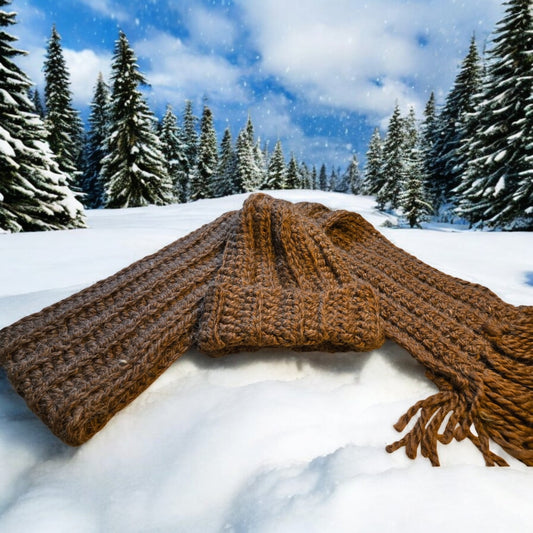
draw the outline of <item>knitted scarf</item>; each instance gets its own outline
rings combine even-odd
[[[403,438],[387,447],[389,453],[404,446],[408,456],[415,459],[418,450],[435,465],[439,464],[437,444],[469,438],[482,453],[488,466],[507,463],[488,448],[491,439],[524,464],[533,466],[533,307],[507,305],[487,288],[445,275],[392,244],[357,213],[331,210],[317,203],[294,204],[257,193],[246,200],[241,210],[228,213],[183,238],[82,291],[0,330],[0,362],[17,392],[58,437],[72,446],[84,443],[135,398],[191,346],[214,356],[269,347],[327,351],[365,351],[377,348],[388,338],[398,343],[426,368],[427,377],[435,383],[440,392],[415,404],[394,426],[401,433],[413,417],[419,415],[413,427]]]

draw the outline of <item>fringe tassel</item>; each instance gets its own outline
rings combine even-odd
[[[440,466],[437,448],[438,442],[448,445],[454,438],[458,441],[468,438],[482,453],[487,466],[508,466],[507,462],[489,449],[489,437],[480,420],[473,416],[476,401],[469,406],[464,398],[455,391],[445,390],[418,402],[409,409],[398,421],[394,426],[398,432],[402,432],[417,413],[420,411],[419,417],[413,428],[402,438],[386,447],[386,451],[390,453],[404,447],[409,458],[415,459],[419,446],[422,455],[430,460],[432,466]],[[443,433],[438,433],[445,419],[451,413]],[[473,424],[477,435],[470,430]]]

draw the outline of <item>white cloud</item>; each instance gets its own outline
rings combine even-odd
[[[81,0],[81,2],[100,14],[117,21],[123,22],[131,18],[130,13],[119,2],[115,2],[112,0]]]
[[[152,38],[134,43],[133,47],[138,57],[144,59],[149,66],[145,73],[154,93],[159,93],[159,98],[170,95],[174,96],[172,101],[181,101],[188,96],[205,94],[220,101],[240,100],[245,101],[248,97],[240,82],[241,71],[222,57],[209,54],[203,54],[184,44],[182,40],[164,32],[154,32]]]
[[[103,74],[105,79],[109,79],[111,59],[111,55],[99,55],[92,50],[88,49],[77,51],[65,49],[64,55],[67,66],[70,73],[71,83],[71,87],[74,97],[74,104],[77,106],[84,106],[89,104],[92,99],[97,78],[100,72]]]
[[[205,8],[200,6],[193,6],[187,13],[187,26],[192,41],[205,48],[217,48],[219,52],[224,49],[229,50],[233,45],[236,34],[235,28],[232,21],[220,13]]]
[[[381,0],[366,3],[349,0],[317,0],[310,2],[295,0],[238,0],[256,47],[261,55],[263,71],[274,75],[300,97],[307,98],[310,102],[347,109],[369,115],[377,122],[390,112],[396,100],[405,108],[409,105],[416,105],[419,112],[427,95],[427,86],[441,94],[446,91],[453,80],[457,65],[466,51],[472,30],[490,32],[501,11],[500,0],[471,0],[467,2],[452,0],[415,0],[404,2]],[[419,46],[419,40],[427,41],[427,46]],[[487,22],[482,25],[481,16]]]

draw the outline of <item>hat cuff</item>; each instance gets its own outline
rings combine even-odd
[[[233,284],[223,283],[214,287],[204,300],[204,309],[197,334],[197,348],[214,357],[237,351],[251,351],[267,347],[278,347],[310,351],[367,351],[380,347],[384,341],[383,329],[379,315],[378,301],[369,285],[350,283],[343,286],[316,290],[255,286],[238,287]]]

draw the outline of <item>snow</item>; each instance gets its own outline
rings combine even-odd
[[[505,189],[506,179],[505,181],[505,176],[502,176],[497,183],[494,189],[494,196],[497,196],[501,191]]]
[[[9,106],[17,107],[17,103],[9,93],[4,89],[0,89],[0,94],[3,100],[3,103]],[[13,81],[12,79],[9,81]]]
[[[410,405],[436,390],[417,363],[399,346],[388,341],[381,349],[365,354],[335,354],[264,351],[215,359],[189,351],[88,443],[76,449],[61,444],[27,408],[0,372],[0,531],[5,532],[233,532],[359,532],[530,531],[532,520],[531,475],[522,464],[508,458],[510,469],[487,470],[479,453],[468,441],[439,447],[442,468],[433,469],[425,459],[409,460],[402,450],[390,455],[383,448],[399,436],[391,426]],[[182,205],[87,212],[89,229],[51,232],[0,235],[0,328],[110,274],[224,213],[241,206],[246,194]],[[393,242],[445,272],[489,287],[505,300],[516,305],[533,303],[533,237],[532,233],[470,232],[449,226],[418,230],[380,228]],[[321,192],[287,191],[272,194],[294,201],[319,201],[331,207],[357,210],[378,228],[387,218],[374,211],[371,198]]]
[[[3,139],[0,139],[0,154],[2,154],[9,157],[15,157],[15,152],[9,143]]]
[[[494,157],[494,161],[498,163],[499,162],[503,159],[504,159],[507,154],[507,150],[505,149],[497,153]]]

